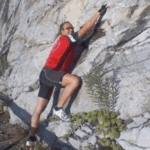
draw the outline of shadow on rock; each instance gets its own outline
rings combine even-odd
[[[55,146],[59,148],[62,146],[65,147],[67,147],[72,150],[76,150],[73,147],[67,144],[60,141],[59,140],[56,135],[52,132],[47,130],[46,128],[45,130],[45,126],[43,122],[42,124],[39,125],[39,129],[37,134],[41,139],[42,140],[50,146]],[[31,114],[27,112],[27,111],[20,107],[14,102],[7,97],[8,98],[6,98],[2,96],[1,97],[1,92],[0,94],[0,100],[9,107],[12,112],[25,124],[29,127],[30,126]]]

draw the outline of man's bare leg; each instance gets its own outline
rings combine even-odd
[[[36,128],[38,127],[38,123],[40,118],[41,113],[44,111],[48,103],[48,100],[43,98],[39,98],[37,103],[36,107],[32,116],[31,123],[31,127]]]
[[[53,114],[57,116],[62,120],[64,121],[68,121],[70,120],[68,116],[67,114],[66,116],[66,114],[63,109],[62,109],[70,97],[71,97],[75,90],[77,90],[77,89],[80,85],[81,81],[80,78],[75,75],[67,74],[65,76],[64,74],[62,81],[62,85],[64,88],[64,89],[60,97],[57,105],[53,110]]]
[[[62,85],[64,88],[64,90],[58,102],[57,106],[59,107],[63,107],[64,105],[71,96],[73,93],[77,88],[80,84],[80,78],[74,75],[68,74],[64,75],[64,76],[62,80]],[[36,129],[38,127],[38,123],[40,118],[41,113],[44,111],[48,103],[48,100],[43,98],[39,98],[38,102],[37,103],[36,107],[32,116],[31,123],[31,127]]]
[[[59,99],[57,106],[59,107],[63,107],[68,100],[72,95],[76,89],[80,86],[81,81],[79,77],[75,75],[70,74],[66,74],[66,76],[65,74],[62,80],[62,85],[64,88],[63,92],[62,93],[60,98]]]
[[[35,109],[31,119],[31,127],[29,135],[29,139],[27,140],[26,145],[27,146],[28,146],[30,150],[31,147],[31,150],[32,150],[31,144],[33,147],[34,143],[35,145],[36,139],[35,135],[37,130],[38,124],[40,117],[41,114],[45,109],[48,103],[48,100],[43,98],[39,98]],[[30,141],[31,139],[31,143]]]

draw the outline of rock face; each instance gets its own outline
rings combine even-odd
[[[133,120],[129,125],[128,123],[127,130],[122,132],[118,140],[117,140],[121,146],[125,149],[134,150],[141,150],[143,149],[150,150],[150,145],[149,141],[150,139],[149,135],[150,133],[150,129],[149,124],[150,126],[150,120],[149,120],[150,118],[148,118],[146,117],[148,113],[146,113],[144,114],[133,118]],[[137,121],[138,119],[138,123]]]
[[[103,133],[99,134],[97,132],[97,127],[87,122],[81,125],[79,122],[74,122],[68,123],[64,122],[60,122],[53,120],[54,121],[48,123],[46,128],[43,130],[40,128],[42,132],[45,132],[44,140],[48,140],[52,142],[54,138],[54,135],[49,134],[49,136],[45,137],[47,135],[45,131],[46,130],[50,131],[48,132],[53,132],[59,137],[61,141],[63,141],[66,145],[61,144],[58,140],[58,144],[56,136],[53,144],[59,145],[62,149],[67,147],[67,145],[71,145],[74,148],[78,150],[87,150],[87,148],[92,150],[96,150],[103,149],[102,145],[98,143],[99,140],[105,137],[106,139],[106,137]],[[150,138],[149,133],[150,135],[150,113],[145,113],[133,118],[127,125],[127,126],[125,130],[121,132],[120,137],[116,139],[117,143],[121,145],[124,150],[150,150],[150,144],[149,142]]]
[[[109,6],[106,13],[102,19],[101,25],[96,33],[91,40],[87,49],[83,51],[82,55],[73,71],[74,74],[83,77],[83,75],[88,73],[92,67],[92,61],[100,64],[102,72],[107,72],[104,76],[116,76],[118,89],[116,103],[114,109],[120,112],[120,117],[126,120],[139,115],[145,112],[149,111],[150,100],[149,90],[150,92],[150,49],[150,0],[139,1],[141,0],[115,0],[111,1],[107,0],[62,0],[46,0],[42,1],[36,0],[1,0],[0,3],[0,55],[0,92],[8,96],[12,100],[9,104],[9,109],[11,117],[10,122],[13,124],[20,123],[25,126],[29,125],[31,116],[34,110],[37,101],[38,87],[38,77],[53,44],[57,38],[60,23],[68,20],[72,23],[76,31],[91,17],[95,14],[98,9],[105,3]],[[70,109],[71,113],[84,112],[88,112],[99,108],[90,98],[87,92],[84,81],[80,91]],[[54,93],[48,106],[42,115],[40,120],[44,120],[48,114],[51,114],[51,108],[54,102],[56,104],[59,89],[56,88],[56,92]],[[143,129],[142,130],[139,137],[143,135],[148,129],[148,127]],[[146,146],[139,143],[139,149]],[[121,140],[122,145],[128,141]],[[80,51],[80,46],[76,49]],[[123,147],[127,150],[126,146]]]

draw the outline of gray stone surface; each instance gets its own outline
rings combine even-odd
[[[118,140],[117,138],[118,143],[126,150],[126,149],[133,150],[133,149],[142,150],[144,149],[149,150],[150,148],[150,142],[149,144],[150,136],[149,138],[150,126],[149,128],[150,123],[148,122],[144,124],[140,124],[142,123],[140,122],[142,119],[145,120],[144,115],[145,114],[138,116],[135,120],[135,117],[133,118],[133,122],[129,124],[128,124],[127,128],[128,126],[127,130],[121,132],[121,134],[119,138]],[[137,120],[139,120],[140,123],[137,124]],[[145,113],[148,115],[149,115],[149,113]]]
[[[77,149],[79,149],[81,145],[81,142],[78,140],[71,138],[69,138],[69,141],[72,146]]]
[[[133,122],[127,125],[128,130],[130,128],[134,128],[139,127],[139,124],[138,124],[134,122]]]
[[[68,134],[72,131],[71,126],[70,128],[71,123],[67,122],[59,121],[52,121],[54,122],[49,122],[49,123],[46,129],[50,131],[55,133],[57,137],[60,137],[58,138],[63,137]]]
[[[129,142],[123,141],[119,141],[118,139],[118,141],[122,146],[125,150],[150,150],[150,148],[144,148],[146,147],[141,148],[143,147],[137,147],[139,146],[132,144],[127,143]]]
[[[97,140],[95,135],[93,135],[88,139],[88,143],[92,143],[90,144],[95,145],[96,144],[96,140]]]
[[[148,0],[141,1],[137,0],[132,1],[130,0],[115,0],[111,1],[107,0],[94,0],[90,1],[86,0],[65,0],[61,1],[57,0],[32,1],[26,0],[12,0],[10,1],[1,1],[0,12],[0,59],[6,57],[9,65],[7,69],[1,73],[0,71],[0,92],[8,96],[11,101],[9,103],[10,123],[15,124],[19,124],[25,127],[29,126],[32,114],[36,104],[38,96],[39,85],[38,80],[40,72],[51,50],[52,46],[56,40],[59,27],[61,23],[68,20],[72,23],[76,31],[91,17],[92,17],[103,4],[107,4],[109,7],[105,15],[102,19],[102,23],[100,29],[90,42],[89,46],[77,63],[77,65],[73,71],[73,74],[83,77],[84,74],[88,73],[92,67],[91,62],[97,62],[101,65],[100,71],[107,72],[103,78],[115,76],[116,96],[113,100],[114,103],[113,108],[120,113],[120,118],[125,119],[131,119],[142,114],[144,115],[139,119],[134,119],[133,123],[129,125],[127,131],[122,132],[120,142],[126,150],[136,150],[149,149],[148,140],[149,129],[142,124],[147,124],[146,119],[148,120],[150,115],[145,113],[150,111],[150,64],[150,49],[150,17],[149,13],[150,1]],[[83,80],[83,85],[71,108],[70,112],[74,114],[80,112],[88,112],[99,108],[99,106],[93,102],[87,93],[87,89]],[[54,93],[46,109],[42,115],[40,121],[43,121],[51,111],[53,103],[57,101],[58,94]],[[52,127],[48,126],[48,130],[54,129],[57,134],[61,130],[61,126],[66,129],[63,135],[69,132],[69,125],[66,126],[62,123],[60,123],[59,130],[55,129],[55,122]],[[6,63],[0,64],[0,65],[1,66],[5,67]],[[86,133],[91,135],[90,131]],[[133,142],[133,145],[128,143]],[[41,130],[41,135],[47,132],[42,133]]]
[[[87,126],[82,126],[82,128],[81,129],[87,133],[90,134],[92,133],[92,130]]]
[[[148,119],[147,119],[142,116],[138,116],[140,117],[134,117],[133,120],[136,124],[141,125],[145,123],[145,121],[146,123]]]
[[[70,123],[62,122],[54,129],[54,133],[55,133],[57,137],[62,137],[71,132],[72,128],[71,130]]]
[[[87,133],[86,133],[80,129],[78,129],[75,133],[75,135],[80,136],[78,137],[83,138],[87,136]]]
[[[88,140],[87,140],[81,143],[81,145],[83,150],[84,150],[84,147],[88,146]]]
[[[61,2],[57,1],[42,1],[31,2],[23,0],[21,1],[13,0],[9,5],[8,10],[4,10],[5,3],[3,3],[1,11],[1,18],[4,13],[9,12],[8,15],[0,26],[1,30],[0,34],[1,36],[1,45],[0,53],[4,54],[8,52],[7,60],[9,64],[9,67],[0,79],[2,86],[0,86],[0,90],[8,95],[12,99],[20,102],[20,95],[24,94],[26,97],[22,98],[23,108],[32,114],[34,106],[28,104],[27,97],[32,97],[32,101],[36,101],[37,95],[32,93],[33,88],[32,88],[38,79],[39,73],[43,66],[53,44],[57,37],[58,28],[60,23],[68,19],[74,26],[77,31],[83,24],[88,19],[99,9],[101,5],[106,3],[109,7],[107,12],[103,18],[103,23],[101,27],[105,31],[105,36],[96,39],[91,42],[84,58],[82,57],[73,72],[81,77],[84,73],[88,73],[91,68],[91,62],[96,61],[103,65],[103,71],[108,70],[114,70],[117,72],[116,77],[119,81],[118,97],[115,110],[120,112],[120,117],[127,119],[141,114],[146,111],[149,101],[148,91],[150,90],[149,81],[150,74],[149,72],[150,68],[147,64],[149,63],[149,32],[150,32],[149,28],[150,22],[149,15],[145,13],[145,17],[143,16],[143,22],[141,16],[145,8],[150,5],[148,1],[137,1],[132,2],[128,1],[120,1],[114,0],[113,2],[107,1],[101,1],[93,0],[93,2],[85,1],[78,1],[78,3],[73,0],[70,1],[66,0]],[[74,113],[85,111],[90,111],[99,108],[91,100],[89,96],[86,92],[86,90],[84,82],[82,88],[76,99],[72,106],[71,112]],[[109,75],[113,75],[113,71],[109,71]],[[45,117],[48,110],[47,110],[44,115]],[[50,100],[53,101],[53,96]],[[108,60],[111,55],[112,57]],[[16,12],[14,16],[14,11]]]
[[[147,111],[146,113],[144,113],[143,117],[147,119],[150,119],[150,115]]]

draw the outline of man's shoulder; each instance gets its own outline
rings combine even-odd
[[[78,41],[78,32],[73,33],[68,35],[60,35],[60,38],[59,36],[58,41],[68,41],[68,42],[73,44],[74,45],[75,44],[76,45]]]
[[[78,39],[78,32],[76,32],[71,34],[70,34],[67,36],[71,43],[77,43]]]
[[[59,36],[58,41],[69,41],[69,42],[71,41],[67,38],[69,37],[65,35],[60,35],[60,38]]]
[[[69,40],[73,43],[77,41],[76,40],[72,34],[69,34],[68,36]]]

